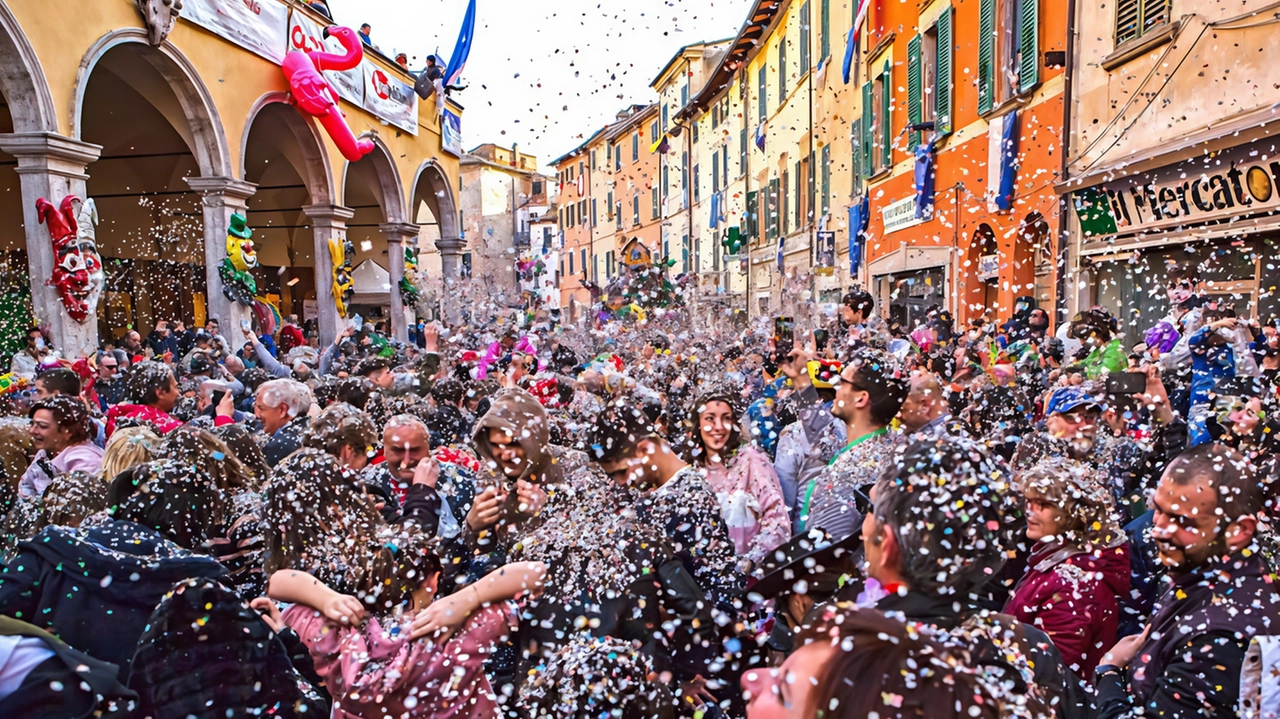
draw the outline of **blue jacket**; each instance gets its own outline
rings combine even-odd
[[[1236,359],[1230,345],[1210,346],[1208,340],[1214,331],[1206,325],[1192,334],[1188,340],[1192,358],[1192,375],[1190,405],[1202,404],[1209,401],[1209,394],[1218,381],[1235,376]]]

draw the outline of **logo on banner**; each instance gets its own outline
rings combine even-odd
[[[375,69],[372,74],[372,84],[374,92],[383,100],[387,100],[391,99],[391,92],[388,79],[384,72],[380,69]]]

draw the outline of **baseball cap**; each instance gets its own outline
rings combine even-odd
[[[1065,387],[1057,390],[1052,394],[1047,404],[1045,414],[1066,413],[1082,407],[1092,406],[1096,409],[1102,409],[1103,403],[1098,397],[1090,393],[1087,389],[1080,387]]]

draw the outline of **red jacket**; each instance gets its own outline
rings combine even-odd
[[[119,404],[110,408],[107,413],[106,435],[108,440],[115,430],[117,419],[126,417],[148,422],[155,426],[160,434],[166,434],[182,425],[181,421],[153,406],[132,404]]]
[[[1119,598],[1128,594],[1130,587],[1129,545],[1125,544],[1093,554],[1074,553],[1058,544],[1042,544],[1029,556],[1027,572],[1018,583],[1004,611],[1046,632],[1054,643],[1066,665],[1087,681],[1092,681],[1094,670],[1104,655],[1116,643],[1119,614]]]

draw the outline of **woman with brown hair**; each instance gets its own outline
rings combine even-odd
[[[54,478],[74,470],[97,475],[102,463],[103,451],[93,443],[90,431],[90,420],[88,410],[84,402],[78,398],[56,395],[36,403],[30,410],[31,434],[38,451],[20,482],[18,488],[19,498],[38,499]]]

